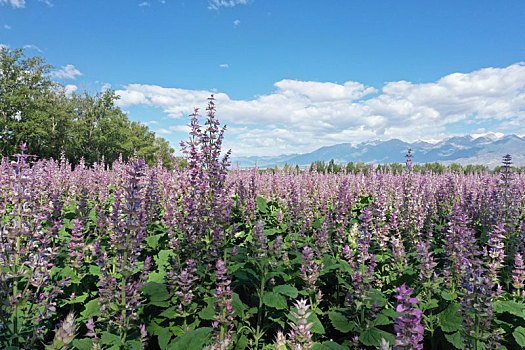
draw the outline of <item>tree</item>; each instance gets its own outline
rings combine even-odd
[[[126,114],[117,107],[115,103],[118,97],[113,90],[91,94],[85,92],[68,96],[63,86],[51,80],[49,73],[52,66],[47,65],[41,57],[27,58],[22,49],[11,50],[7,48],[0,48],[0,156],[8,156],[17,152],[20,144],[27,143],[29,153],[44,158],[58,158],[63,150],[72,164],[78,164],[83,157],[86,164],[102,161],[103,156],[107,163],[111,163],[121,155],[125,160],[136,154],[150,164],[154,163],[161,157],[165,165],[170,166],[173,150],[165,139],[156,136],[147,126],[129,120]]]
[[[50,146],[49,139],[49,132],[52,128],[49,113],[50,97],[55,94],[58,84],[52,82],[49,77],[50,66],[45,64],[41,58],[37,57],[30,58],[26,57],[22,49],[11,50],[3,46],[0,50],[0,155],[9,155],[16,151],[19,144],[26,142],[30,145],[29,152],[38,153],[47,153]]]

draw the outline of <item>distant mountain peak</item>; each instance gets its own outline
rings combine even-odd
[[[267,167],[281,166],[285,164],[307,166],[316,161],[322,161],[327,162],[333,159],[338,163],[344,163],[361,161],[365,163],[383,164],[388,163],[405,163],[404,155],[410,147],[413,151],[414,156],[413,161],[417,163],[438,162],[444,163],[475,164],[483,164],[493,168],[501,164],[502,157],[509,152],[513,157],[513,164],[518,166],[525,165],[525,138],[514,134],[506,135],[499,133],[489,132],[487,133],[447,137],[435,143],[427,141],[406,142],[398,139],[380,140],[374,140],[363,142],[358,144],[344,143],[328,146],[324,146],[310,153],[271,157],[251,157],[233,158],[233,164],[237,163],[242,167],[253,167],[257,161],[257,166],[262,168]]]

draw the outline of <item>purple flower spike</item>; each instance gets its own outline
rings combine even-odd
[[[422,316],[423,312],[414,305],[420,304],[419,303],[418,299],[410,296],[414,289],[407,289],[405,283],[400,287],[396,288],[396,290],[399,294],[394,297],[399,301],[396,307],[396,312],[403,315],[398,316],[394,328],[396,332],[396,345],[401,347],[404,349],[423,349],[423,344],[422,344],[424,333],[424,329],[422,325]]]

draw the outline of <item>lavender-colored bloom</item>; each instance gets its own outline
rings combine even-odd
[[[513,286],[516,289],[515,294],[525,296],[525,266],[522,253],[517,252],[515,255],[514,265],[514,269],[512,270]]]
[[[479,264],[474,264],[465,259],[461,271],[463,275],[463,295],[460,301],[461,307],[460,311],[464,318],[464,331],[466,336],[466,342],[469,347],[478,344],[485,344],[489,348],[499,348],[501,336],[494,328],[492,324],[493,314],[493,306],[492,302],[496,294],[492,280],[482,269]]]
[[[295,302],[294,305],[297,309],[297,312],[290,312],[296,319],[295,323],[289,323],[291,329],[288,334],[289,342],[293,349],[302,349],[307,350],[311,348],[313,344],[312,337],[311,329],[313,325],[313,322],[308,322],[308,318],[312,313],[312,311],[308,311],[310,307],[306,299],[301,299]]]
[[[323,266],[318,264],[315,260],[313,250],[308,246],[303,247],[303,256],[304,261],[300,268],[300,275],[303,280],[306,284],[308,293],[312,295],[316,294],[318,287],[316,286],[317,280],[319,276],[319,270]]]
[[[417,298],[410,296],[414,289],[407,289],[405,283],[401,287],[395,288],[398,293],[395,297],[398,301],[396,308],[397,313],[402,314],[396,318],[396,323],[394,326],[396,333],[396,346],[399,346],[404,349],[423,349],[423,344],[424,328],[422,325],[422,316],[423,312],[418,308],[414,306],[420,303]]]
[[[216,289],[214,295],[216,299],[214,303],[215,309],[215,320],[212,324],[213,328],[214,328],[212,337],[213,343],[206,349],[227,349],[232,342],[232,333],[234,326],[233,319],[234,311],[232,305],[232,301],[233,293],[230,288],[231,281],[229,278],[227,269],[225,263],[221,258],[216,263]]]

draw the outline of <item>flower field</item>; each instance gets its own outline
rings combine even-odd
[[[34,348],[67,349],[411,349],[525,349],[525,174],[512,173],[508,166],[502,174],[414,173],[408,168],[401,174],[374,172],[353,174],[339,173],[228,170],[228,155],[220,155],[224,129],[220,129],[211,99],[205,123],[201,126],[195,112],[192,116],[190,140],[181,145],[188,162],[186,167],[169,170],[161,164],[149,166],[139,159],[73,167],[65,160],[39,160],[23,152],[3,160],[0,166],[0,345],[2,349]]]

